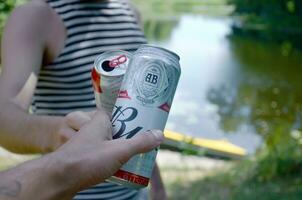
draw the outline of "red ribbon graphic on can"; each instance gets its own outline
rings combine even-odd
[[[110,61],[109,64],[110,67],[114,68],[120,65],[121,64],[125,63],[127,61],[127,57],[124,55],[122,55]]]
[[[101,79],[100,75],[96,70],[94,67],[91,72],[92,81],[94,90],[97,92],[102,93],[102,88],[101,90],[100,83]]]

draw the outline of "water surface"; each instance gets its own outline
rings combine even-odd
[[[302,54],[298,52],[288,52],[282,45],[271,43],[265,43],[256,39],[240,37],[233,34],[231,18],[213,17],[197,15],[184,14],[177,18],[150,19],[145,22],[145,30],[150,42],[174,51],[181,57],[182,74],[166,128],[186,134],[205,138],[218,139],[226,139],[245,148],[250,152],[254,152],[256,148],[262,141],[262,137],[268,134],[273,134],[274,123],[291,123],[293,127],[297,126],[300,114],[299,107],[302,100],[299,89],[302,59]]]

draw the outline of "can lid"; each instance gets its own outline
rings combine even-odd
[[[174,52],[165,48],[150,44],[142,44],[137,51],[161,51],[163,53],[169,54],[171,56],[176,60],[179,61],[180,59],[180,57]]]
[[[173,63],[171,66],[172,66],[175,68],[181,73],[181,69],[179,63],[180,57],[175,53],[171,51],[164,48],[153,45],[147,44],[142,44],[144,45],[140,45],[140,46],[138,49],[134,54],[134,55],[138,54],[143,55],[152,55],[156,56],[160,59],[166,59]]]
[[[94,65],[95,68],[97,72],[103,75],[108,76],[119,76],[125,74],[126,71],[128,67],[128,65],[132,56],[132,54],[126,51],[118,50],[115,50],[111,51],[107,51],[98,56],[95,60]]]

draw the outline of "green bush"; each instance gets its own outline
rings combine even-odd
[[[257,161],[257,165],[254,176],[263,181],[268,181],[274,179],[290,177],[297,176],[297,177],[302,175],[302,157],[301,142],[302,136],[301,131],[297,130],[293,130],[290,135],[286,132],[275,134],[268,138],[266,147],[259,152]]]
[[[302,2],[299,0],[229,0],[229,3],[235,4],[236,6],[236,10],[234,10],[238,13],[247,13],[251,14],[252,13],[258,15],[266,16],[287,15],[291,15],[302,16]]]
[[[256,23],[268,24],[274,26],[291,28],[296,27],[301,28],[302,6],[302,0],[229,0],[229,3],[236,5],[234,13],[236,14],[243,15],[247,16],[248,22],[251,20],[251,22]],[[256,16],[256,21],[255,19]]]

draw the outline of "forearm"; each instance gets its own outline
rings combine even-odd
[[[0,200],[16,200],[41,199],[45,200],[66,199],[71,199],[77,191],[70,185],[67,185],[64,181],[64,175],[68,173],[67,168],[62,158],[58,160],[56,154],[50,154],[41,158],[27,162],[21,165],[6,172],[0,173]]]
[[[86,188],[104,181],[113,174],[125,163],[132,157],[140,153],[145,153],[159,146],[164,138],[162,133],[155,130],[148,134],[141,134],[135,137],[126,140],[124,139],[110,140],[111,132],[109,117],[103,112],[96,113],[95,117],[81,128],[77,135],[70,140],[55,152],[46,155],[41,158],[27,162],[17,167],[5,172],[0,173],[0,200],[27,200],[31,199],[52,200],[59,200],[71,199],[77,192]],[[158,198],[162,200],[166,198]]]
[[[166,190],[164,188],[164,185],[161,177],[159,168],[156,162],[155,164],[151,178],[151,187],[152,191]]]
[[[6,103],[1,105],[0,120],[0,145],[4,147],[13,152],[20,153],[43,153],[48,152],[53,150],[51,147],[51,142],[54,141],[55,133],[60,125],[62,119],[61,117],[43,116],[37,116],[29,114],[24,110],[13,103]]]

